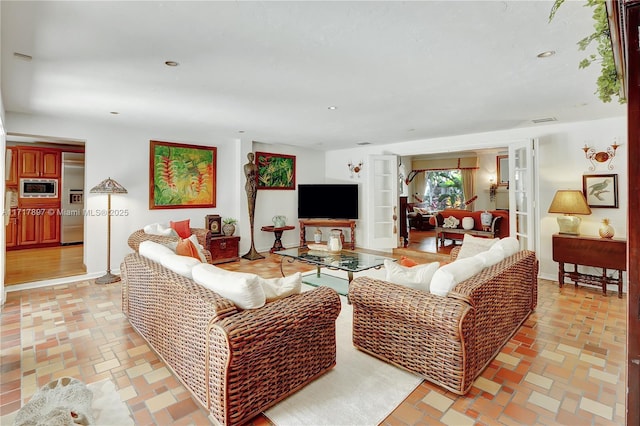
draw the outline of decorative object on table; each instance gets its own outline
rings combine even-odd
[[[276,189],[295,190],[295,173],[296,157],[291,155],[261,152],[256,152],[255,162],[257,167],[257,189]]]
[[[362,171],[363,163],[361,160],[357,165],[349,161],[347,165],[351,174],[350,177],[353,178],[355,174],[355,176],[360,177],[360,172]]]
[[[14,426],[41,425],[90,425],[94,424],[91,407],[93,394],[83,382],[71,377],[63,377],[48,383],[38,390],[32,397],[18,412],[14,420]]]
[[[205,229],[209,230],[212,236],[218,236],[222,234],[221,216],[217,215],[207,215],[205,218]]]
[[[332,230],[331,232],[330,230],[329,240],[327,245],[330,252],[338,252],[342,250],[342,234],[340,230]]]
[[[150,145],[149,196],[149,209],[194,208],[210,208],[216,206],[216,163],[217,151],[216,147],[211,147],[164,142],[151,140]]]
[[[247,195],[249,219],[250,223],[250,234],[251,246],[249,252],[242,256],[244,259],[252,260],[263,259],[265,256],[260,255],[255,248],[254,239],[254,220],[258,179],[258,167],[254,162],[254,153],[250,151],[247,155],[248,161],[243,167],[244,173],[246,178],[245,189]]]
[[[608,218],[604,218],[600,227],[598,232],[599,232],[600,237],[609,239],[614,237],[615,233],[615,229],[610,225],[610,221]]]
[[[314,242],[317,243],[321,243],[322,239],[322,233],[319,227],[315,229],[314,236]]]
[[[272,218],[272,221],[274,225],[274,227],[278,228],[285,227],[287,218],[285,216],[281,215],[277,215]]]
[[[445,218],[443,222],[443,228],[457,228],[460,222],[461,221],[457,218],[453,216],[448,216],[450,217]]]
[[[237,224],[237,220],[233,218],[224,218],[222,222],[223,222],[222,229],[222,233],[226,236],[232,236],[235,232],[236,228],[235,225]]]
[[[579,227],[582,219],[573,215],[577,214],[584,215],[590,215],[591,211],[582,192],[578,190],[558,190],[553,199],[548,211],[550,213],[560,213],[564,216],[558,216],[557,220],[559,228],[559,233],[564,234],[579,235]]]
[[[120,281],[120,276],[112,274],[110,268],[111,220],[112,213],[111,204],[111,194],[127,194],[127,190],[117,182],[109,177],[101,182],[90,190],[90,193],[101,194],[107,194],[107,269],[106,274],[94,280],[96,284],[107,284]]]
[[[583,175],[583,193],[589,206],[593,208],[618,208],[618,193],[617,174],[594,174],[590,175]]]
[[[464,217],[462,220],[462,228],[466,230],[469,230],[474,228],[474,221],[473,217],[469,217]]]
[[[484,231],[488,231],[492,228],[491,227],[493,216],[491,213],[485,210],[480,214],[481,222],[482,227]]]
[[[595,149],[586,145],[582,148],[585,153],[585,157],[590,161],[591,165],[588,169],[593,172],[596,168],[594,161],[601,163],[609,162],[608,163],[607,167],[610,171],[614,168],[612,164],[613,158],[615,157],[617,149],[620,145],[619,146],[615,140],[613,144],[607,147],[605,151],[596,152]]]

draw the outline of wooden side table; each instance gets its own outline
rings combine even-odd
[[[240,236],[218,236],[210,238],[209,249],[211,253],[212,260],[212,264],[230,262],[239,260],[239,244]]]
[[[612,239],[584,236],[577,236],[565,234],[554,234],[552,238],[553,250],[553,260],[559,263],[558,279],[560,288],[564,286],[564,278],[573,280],[576,287],[579,283],[601,287],[604,295],[606,295],[607,285],[613,284],[618,286],[618,297],[622,299],[622,272],[626,270],[626,240],[617,238]],[[600,276],[577,272],[578,265],[595,267],[603,270]],[[573,271],[565,271],[564,263],[574,264]],[[607,275],[607,269],[617,270],[617,277]]]
[[[291,230],[296,228],[293,226],[276,227],[274,226],[262,226],[260,230],[267,232],[273,232],[275,239],[274,244],[270,250],[270,254],[276,251],[284,250],[286,248],[282,244],[281,239],[282,235],[285,230]]]

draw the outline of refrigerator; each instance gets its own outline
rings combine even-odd
[[[70,152],[62,152],[61,203],[61,244],[63,245],[83,243],[84,229],[84,153]]]

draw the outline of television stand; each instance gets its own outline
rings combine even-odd
[[[305,248],[306,244],[305,227],[327,227],[334,228],[349,227],[351,231],[351,235],[349,243],[351,251],[355,249],[356,241],[355,229],[356,225],[356,221],[351,219],[310,219],[306,220],[299,220],[300,230],[300,246]]]

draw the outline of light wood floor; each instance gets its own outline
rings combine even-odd
[[[26,249],[6,251],[6,260],[5,285],[10,285],[85,274],[86,270],[83,258],[83,244],[74,245]]]

